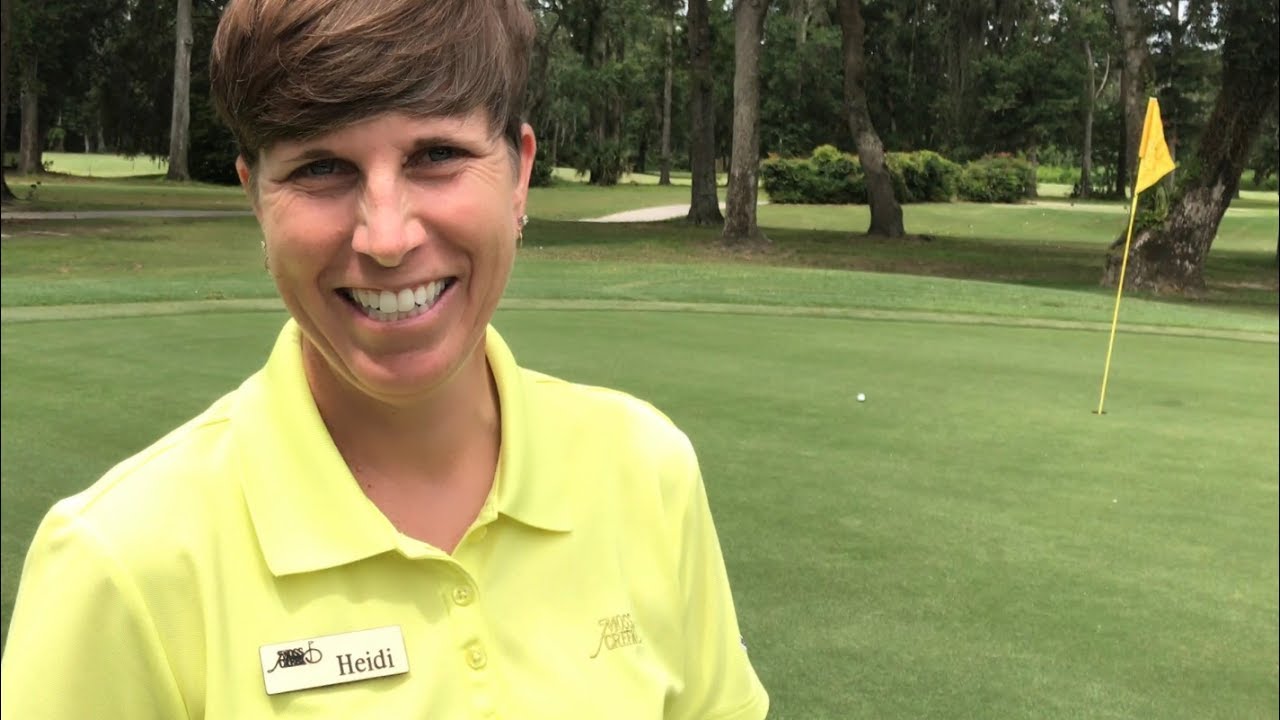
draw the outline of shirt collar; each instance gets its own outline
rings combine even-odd
[[[565,481],[566,471],[557,464],[558,457],[543,457],[552,444],[542,440],[538,434],[548,432],[548,423],[539,420],[540,414],[554,410],[538,406],[538,396],[530,387],[535,381],[528,372],[518,366],[508,346],[495,329],[489,326],[486,338],[486,354],[498,390],[501,415],[501,445],[498,470],[491,499],[496,499],[497,511],[529,526],[556,532],[567,532],[572,529],[570,500]]]
[[[265,367],[243,384],[233,424],[236,439],[242,451],[242,484],[252,522],[269,569],[277,576],[335,567],[405,547],[407,541],[362,492],[332,440],[315,405],[303,368],[300,329],[290,319],[279,335]],[[496,512],[533,527],[560,532],[569,531],[571,515],[565,495],[551,486],[557,476],[544,472],[536,478],[536,429],[527,420],[526,376],[497,332],[491,326],[486,333],[486,353],[498,390],[501,413],[501,448],[495,484],[477,522],[490,522]]]

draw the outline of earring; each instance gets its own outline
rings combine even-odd
[[[521,247],[523,242],[523,231],[529,220],[528,214],[523,214],[518,220],[517,225],[518,223],[517,247]]]
[[[261,249],[263,257],[263,266],[266,271],[270,272],[270,266],[269,257],[266,246],[265,239],[262,239],[260,242]]]

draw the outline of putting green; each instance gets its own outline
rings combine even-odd
[[[689,433],[699,450],[752,658],[772,696],[775,717],[1229,718],[1275,715],[1276,706],[1278,370],[1274,343],[1150,334],[1120,335],[1105,416],[1093,416],[1106,337],[1100,330],[868,318],[507,307],[494,320],[525,365],[570,379],[622,388],[657,404]],[[54,499],[86,486],[109,466],[200,410],[260,365],[284,316],[268,310],[5,323],[3,339],[3,613],[6,626],[22,555],[39,518]]]

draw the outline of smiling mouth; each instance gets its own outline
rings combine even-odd
[[[456,282],[457,277],[449,277],[422,285],[395,291],[382,289],[352,288],[343,288],[338,291],[347,301],[368,318],[381,322],[389,323],[416,317],[429,311]]]

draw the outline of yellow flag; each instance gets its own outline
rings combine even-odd
[[[1176,167],[1174,163],[1165,140],[1158,102],[1153,96],[1148,103],[1139,150],[1139,164],[1135,189],[1135,195],[1150,187]]]

